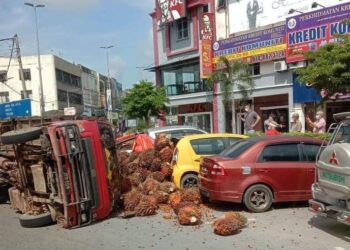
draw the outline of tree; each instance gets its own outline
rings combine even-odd
[[[251,76],[251,71],[249,65],[244,63],[241,61],[235,61],[231,63],[226,57],[219,57],[219,65],[223,65],[222,69],[216,71],[211,74],[208,79],[208,83],[212,86],[215,82],[220,84],[223,97],[223,102],[226,112],[231,106],[232,118],[232,132],[235,133],[236,132],[235,113],[235,102],[233,90],[236,85],[241,94],[243,103],[247,101],[255,85],[254,81]]]
[[[305,53],[305,57],[309,64],[306,68],[301,68],[296,71],[299,75],[298,80],[302,83],[308,86],[312,86],[321,93],[325,93],[324,98],[328,96],[332,96],[336,93],[343,93],[350,92],[350,38],[345,36],[339,36],[337,42],[329,43],[323,46],[321,46],[319,50]]]
[[[123,107],[125,113],[128,117],[136,119],[142,119],[146,127],[149,127],[150,123],[150,116],[158,116],[160,112],[167,109],[165,104],[167,100],[164,88],[159,88],[155,87],[153,83],[143,80],[139,83],[134,85],[125,98],[122,99]]]

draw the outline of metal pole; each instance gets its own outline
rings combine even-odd
[[[67,90],[67,107],[70,107],[70,101],[68,88]]]
[[[24,77],[23,68],[21,57],[19,43],[17,33],[16,35],[15,33],[14,38],[16,45],[16,50],[17,58],[19,66],[19,71],[20,73],[22,86],[24,99],[26,99],[28,98],[28,94],[27,93],[25,81]]]
[[[45,106],[43,92],[42,73],[41,63],[40,54],[40,49],[39,38],[38,27],[37,12],[36,10],[37,6],[34,6],[35,17],[36,33],[37,46],[38,62],[39,77],[40,93],[40,102],[41,110],[41,120],[45,119],[44,118]]]
[[[39,34],[38,31],[38,22],[37,13],[36,9],[39,8],[45,7],[45,5],[41,4],[35,5],[31,3],[24,3],[24,4],[33,8],[34,9],[35,23],[36,34],[37,50],[38,64],[39,78],[40,96],[40,108],[41,118],[41,122],[43,122],[45,109],[44,97],[43,92],[42,73],[40,54]]]
[[[109,122],[112,122],[111,115],[110,104],[109,106],[108,102],[107,90],[109,90],[110,96],[110,98],[112,98],[111,87],[110,71],[109,66],[109,55],[108,50],[111,48],[113,48],[113,45],[109,45],[111,46],[105,46],[99,47],[106,50],[107,68],[107,75],[108,77],[106,90],[106,96],[107,114]],[[113,101],[111,100],[110,100],[111,102]]]

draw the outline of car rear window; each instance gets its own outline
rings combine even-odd
[[[316,161],[316,157],[320,147],[320,145],[314,144],[309,144],[305,143],[304,145],[303,143],[303,151],[306,159],[304,160],[314,162]]]
[[[218,154],[224,150],[226,145],[225,142],[225,138],[206,138],[202,139],[195,139],[190,141],[190,143],[193,149],[197,155],[211,155]]]
[[[254,142],[243,140],[239,140],[230,147],[221,152],[220,155],[225,157],[234,158],[238,157],[241,154],[247,150],[253,145],[254,145]]]

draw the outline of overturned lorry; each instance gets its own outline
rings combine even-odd
[[[330,139],[324,142],[320,149],[317,162],[316,175],[316,181],[312,186],[312,191],[313,199],[309,200],[310,207],[310,211],[317,213],[319,215],[334,219],[345,224],[350,225],[350,112],[345,112],[332,115],[336,122],[330,126],[329,131],[332,134]]]
[[[121,175],[116,156],[115,140],[112,126],[106,122],[91,120],[75,120],[73,121],[62,121],[52,122],[39,127],[31,127],[24,129],[10,131],[0,135],[1,144],[0,159],[0,178],[4,184],[10,185],[9,194],[11,206],[22,214],[19,218],[21,225],[25,227],[34,227],[47,225],[55,221],[65,228],[73,228],[87,225],[94,221],[106,218],[118,205],[121,193]]]

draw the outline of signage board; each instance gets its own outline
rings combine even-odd
[[[335,36],[339,34],[350,34],[350,25],[343,21],[350,19],[350,2],[322,9],[321,9],[291,17],[286,20],[287,32],[287,43],[286,60],[290,63],[304,60],[304,52],[316,50],[320,47],[330,42],[334,42],[338,39]]]
[[[161,24],[174,21],[175,20],[179,19],[186,16],[186,1],[184,0],[157,0],[157,3],[156,10],[159,24]]]
[[[229,30],[230,34],[245,31],[252,30],[262,26],[268,25],[279,22],[283,21],[290,16],[289,11],[293,9],[306,13],[312,11],[312,3],[316,1],[312,0],[231,0],[229,4]],[[334,5],[339,4],[339,0],[318,0],[317,3],[324,6],[328,7]]]
[[[237,60],[241,60],[245,61],[249,63],[255,63],[280,59],[285,57],[286,42],[285,41],[285,25],[279,25],[277,26],[273,26],[269,28],[242,35],[234,36],[227,39],[222,40],[218,41],[213,44],[214,58],[213,63],[217,65],[221,56],[225,56],[229,61]]]
[[[17,117],[31,116],[32,115],[31,104],[31,99],[24,99],[22,100],[21,100],[10,102],[0,104],[0,119],[14,118]]]
[[[201,13],[200,18],[200,30],[201,34],[200,49],[200,68],[201,78],[208,78],[209,76],[212,72],[212,44],[214,33],[213,34],[214,26],[214,14],[212,13]]]
[[[65,108],[64,109],[64,115],[67,116],[75,116],[77,112],[75,107],[67,107]]]

